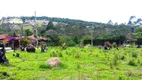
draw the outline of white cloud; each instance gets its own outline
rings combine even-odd
[[[123,22],[127,22],[130,16],[135,15],[139,17],[142,17],[141,4],[142,1],[140,0],[1,0],[0,3],[0,17],[3,16],[33,16],[36,9],[37,13],[37,16],[43,16],[60,17],[76,19],[80,19],[90,21],[104,22],[107,23],[110,19],[114,22],[118,22],[119,23]]]

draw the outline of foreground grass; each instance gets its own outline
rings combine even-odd
[[[51,47],[47,48],[49,49],[46,53],[42,53],[38,50],[34,53],[23,52],[19,51],[13,52],[7,52],[6,55],[9,60],[10,64],[6,65],[0,65],[0,80],[2,79],[11,80],[113,80],[138,80],[142,79],[142,49],[130,48],[120,48],[119,50],[113,49],[109,51],[104,51],[103,49],[93,48],[84,48],[72,47],[65,49],[67,50],[62,50],[58,47]],[[62,64],[61,65],[57,67],[51,68],[46,65],[46,60],[52,57],[56,57],[56,56],[60,58],[62,62]],[[21,54],[20,55],[20,57],[16,57],[12,55],[17,53]],[[6,75],[3,74],[5,71]]]

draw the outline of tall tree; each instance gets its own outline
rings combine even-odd
[[[52,21],[49,21],[48,26],[47,24],[46,30],[53,29],[55,29]]]
[[[73,40],[76,44],[79,44],[79,40],[77,36],[75,36]]]
[[[50,29],[55,29],[55,28],[52,21],[49,21],[48,25],[47,26],[43,26],[43,30],[42,28],[41,33],[42,34],[49,30]]]

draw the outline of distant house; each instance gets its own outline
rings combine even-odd
[[[131,43],[135,44],[137,40],[138,39],[133,39],[132,34],[128,33],[130,34],[125,35],[126,40],[127,38],[127,43],[130,43],[133,44]]]
[[[0,36],[0,40],[5,40],[3,39],[7,38],[7,34],[1,34]]]
[[[40,41],[47,41],[49,39],[47,38],[46,38],[39,36],[37,38],[33,35],[27,37],[32,40],[37,40],[38,39]]]
[[[8,37],[8,35],[6,34],[1,34],[0,36],[0,40],[6,45],[4,46],[9,46],[7,47],[11,46],[13,49],[13,42],[14,40],[14,45],[16,49],[17,47],[18,49],[21,37]]]
[[[29,36],[26,37],[32,40],[36,40],[35,36],[33,35]]]
[[[132,35],[129,33],[130,34],[126,34],[125,37],[127,39],[131,40],[132,39]]]

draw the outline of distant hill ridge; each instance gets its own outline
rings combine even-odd
[[[137,16],[130,16],[129,20],[127,24],[121,23],[123,24],[118,24],[117,22],[115,23],[114,24],[112,20],[107,21],[109,22],[108,23],[94,22],[87,21],[74,19],[64,18],[51,17],[43,16],[40,16],[36,17],[36,20],[44,20],[56,22],[60,22],[70,24],[80,24],[86,26],[99,26],[100,28],[100,26],[108,24],[109,25],[122,25],[137,26],[142,26],[142,19],[140,18],[135,17]],[[19,23],[23,23],[20,21],[25,20],[31,20],[31,21],[35,19],[35,17],[33,16],[23,16],[19,17],[9,17],[3,18],[0,20],[2,21],[2,19],[4,20],[8,19],[7,20],[6,22],[11,22],[13,21],[9,21],[13,19],[15,20],[15,18],[18,20],[17,23],[19,21]],[[19,20],[20,18],[22,20]]]

